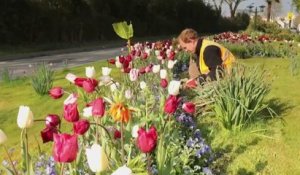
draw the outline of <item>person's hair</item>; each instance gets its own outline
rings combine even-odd
[[[188,43],[198,38],[198,34],[194,29],[188,28],[186,29],[184,29],[177,38],[178,42],[180,40],[184,42],[184,43]]]

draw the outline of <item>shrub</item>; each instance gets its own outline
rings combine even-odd
[[[54,77],[54,71],[49,68],[44,64],[42,64],[35,70],[34,74],[31,79],[32,83],[32,85],[37,94],[42,95],[48,94],[48,91],[52,88]]]
[[[225,77],[223,79],[217,78],[219,79],[215,82],[208,83],[200,89],[198,89],[200,93],[207,92],[206,96],[209,100],[213,100],[212,109],[216,117],[223,127],[229,130],[239,130],[257,120],[262,119],[263,115],[262,112],[267,108],[272,116],[272,111],[263,101],[269,91],[269,87],[264,80],[264,72],[260,71],[259,67],[253,68],[248,68],[241,65],[236,65],[231,71],[230,75],[222,75]],[[213,89],[211,91],[207,89]]]

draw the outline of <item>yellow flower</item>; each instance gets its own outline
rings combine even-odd
[[[110,109],[109,112],[112,116],[115,121],[119,121],[127,123],[129,120],[131,116],[131,112],[130,109],[129,109],[122,103],[116,103],[112,104]]]

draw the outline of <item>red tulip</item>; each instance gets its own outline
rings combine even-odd
[[[142,59],[147,59],[148,55],[146,52],[143,52],[141,56]]]
[[[123,64],[124,60],[125,60],[124,56],[119,56],[119,62]]]
[[[80,86],[78,87],[83,87],[83,82],[87,80],[87,78],[76,78],[74,81],[75,85]]]
[[[78,121],[73,123],[73,129],[76,134],[83,135],[87,130],[88,132],[88,130],[90,126],[90,124],[88,120],[80,120]]]
[[[84,81],[83,80],[82,86],[84,90],[88,93],[90,93],[94,91],[98,84],[98,81],[94,79],[88,79]]]
[[[139,74],[143,74],[146,73],[145,69],[147,68],[145,67],[139,69]]]
[[[53,135],[54,139],[53,155],[55,162],[63,162],[65,163],[74,161],[76,158],[78,150],[78,144],[77,135],[61,134],[55,134]]]
[[[116,129],[114,132],[114,139],[118,139],[121,138],[121,132],[120,131]]]
[[[77,107],[77,103],[72,103],[74,104],[70,104],[64,105],[64,118],[69,122],[75,122],[79,120],[79,115]]]
[[[182,107],[185,112],[192,114],[195,112],[195,104],[190,102],[185,102],[187,103],[184,103]]]
[[[111,64],[115,64],[116,60],[112,58],[107,61]]]
[[[53,141],[53,134],[55,133],[57,134],[58,132],[56,128],[55,127],[53,128],[49,128],[47,127],[41,131],[41,136],[44,144],[45,143],[46,143],[50,141]]]
[[[156,128],[152,126],[148,131],[148,133],[144,128],[140,128],[138,131],[137,143],[138,147],[143,153],[147,153],[151,152],[155,149],[157,141],[157,135]]]
[[[61,121],[59,116],[55,114],[48,114],[45,119],[47,121],[45,122],[47,127],[50,128],[51,128],[55,127],[59,125]]]
[[[95,116],[103,117],[105,113],[105,103],[103,99],[102,98],[98,98],[92,102],[92,114]]]
[[[164,109],[164,113],[165,112],[168,114],[173,114],[176,110],[180,101],[180,100],[181,99],[176,96],[170,95],[166,101]]]
[[[160,84],[162,88],[166,88],[168,85],[168,81],[165,79],[161,79],[161,80]]]
[[[63,96],[64,92],[62,88],[60,87],[56,87],[52,88],[50,91],[49,89],[49,94],[53,99],[57,99]]]

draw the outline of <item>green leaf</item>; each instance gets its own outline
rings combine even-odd
[[[113,23],[112,25],[115,32],[118,36],[122,38],[127,40],[131,38],[132,36],[133,38],[133,27],[131,23],[128,26],[127,22],[123,21],[124,22]]]

